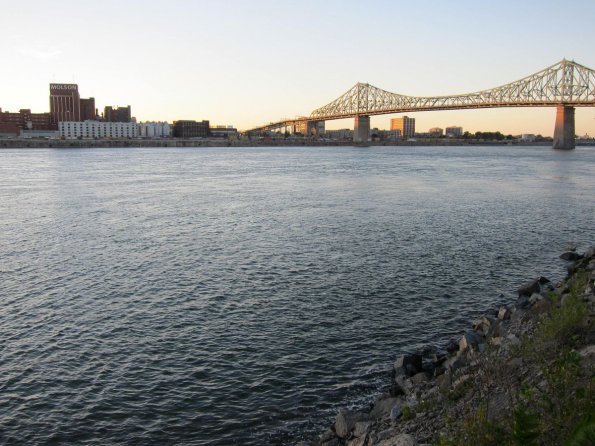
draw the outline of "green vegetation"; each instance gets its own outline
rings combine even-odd
[[[439,439],[439,446],[452,446],[476,444],[506,446],[559,445],[574,446],[595,445],[595,405],[593,397],[595,378],[592,370],[587,370],[582,363],[582,358],[575,350],[585,344],[590,328],[586,322],[588,311],[582,299],[582,293],[589,279],[587,272],[578,272],[568,283],[570,291],[560,302],[555,295],[549,296],[553,302],[551,313],[543,316],[533,334],[525,339],[511,355],[523,358],[523,369],[532,371],[527,379],[522,375],[503,383],[506,374],[484,371],[484,375],[491,376],[491,382],[484,381],[480,384],[485,389],[478,389],[481,395],[489,395],[491,389],[496,387],[505,388],[513,404],[511,411],[496,420],[488,416],[487,403],[463,417],[464,422],[451,425],[449,434]]]

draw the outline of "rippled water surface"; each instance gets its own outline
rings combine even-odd
[[[0,156],[0,444],[49,444],[244,445],[291,444],[329,424],[339,407],[364,403],[388,381],[391,360],[400,352],[443,342],[466,328],[470,318],[501,302],[512,301],[516,287],[537,274],[561,279],[564,265],[556,256],[572,244],[581,250],[595,241],[595,148],[581,148],[571,152],[555,152],[548,148],[493,147],[305,148],[2,150]]]

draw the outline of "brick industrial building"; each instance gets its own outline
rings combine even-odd
[[[173,122],[173,133],[174,137],[183,138],[208,137],[210,133],[209,122],[208,120],[200,122],[189,120],[181,120]]]
[[[22,109],[14,113],[3,111],[0,107],[0,133],[14,135],[19,135],[24,130],[52,130],[56,128],[52,121],[50,113],[32,113],[30,109]]]
[[[80,98],[77,84],[52,84],[50,86],[50,112],[54,124],[63,121],[81,121],[80,104]]]

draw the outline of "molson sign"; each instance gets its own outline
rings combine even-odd
[[[76,84],[50,84],[50,91],[78,91],[78,85]]]

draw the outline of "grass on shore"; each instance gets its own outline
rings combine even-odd
[[[477,389],[481,395],[489,395],[490,390],[498,386],[505,388],[512,408],[504,416],[497,419],[490,418],[487,409],[488,405],[484,402],[462,422],[451,425],[450,433],[440,438],[438,446],[478,445],[509,446],[555,445],[580,446],[595,445],[595,406],[593,395],[595,380],[592,367],[586,366],[576,349],[584,345],[593,328],[588,325],[588,309],[581,297],[589,279],[588,272],[579,271],[568,282],[570,291],[560,304],[554,296],[550,296],[553,304],[550,312],[541,319],[534,333],[524,339],[512,356],[523,358],[523,369],[530,372],[526,375],[516,379],[504,377],[506,372],[482,371],[489,378],[481,384],[485,389]]]

